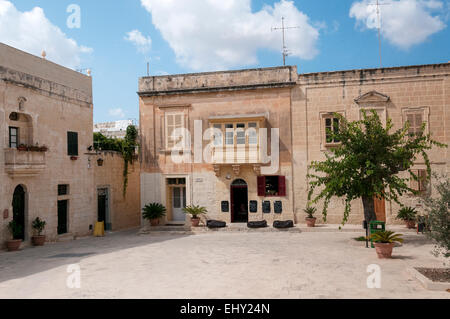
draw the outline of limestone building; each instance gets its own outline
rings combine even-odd
[[[229,222],[244,222],[248,220],[282,220],[293,219],[298,223],[303,223],[308,191],[307,168],[311,161],[324,159],[328,149],[336,145],[326,134],[326,128],[334,125],[333,113],[338,112],[350,120],[359,120],[363,109],[377,111],[384,122],[389,118],[393,119],[395,130],[409,120],[412,124],[412,131],[417,130],[423,122],[428,122],[427,129],[437,141],[450,144],[450,63],[441,64],[306,74],[298,74],[297,68],[292,66],[260,69],[147,77],[139,78],[141,150],[141,203],[162,202],[168,209],[167,222],[185,222],[185,216],[180,212],[183,206],[191,204],[205,206],[209,212],[208,217]],[[430,155],[434,172],[449,172],[450,164],[448,149],[433,149]],[[378,218],[394,224],[398,207],[391,202],[377,201],[376,206]],[[330,206],[328,223],[338,223],[342,221],[344,207],[342,200],[334,199]],[[353,204],[350,223],[359,224],[364,220],[362,204],[358,201]],[[404,203],[420,208],[418,197],[404,196]],[[418,174],[424,174],[424,160],[418,160],[415,167]],[[279,161],[271,157],[278,148],[271,142],[279,137]],[[186,150],[182,158],[172,155],[173,148]],[[412,183],[413,187],[424,191],[425,185]],[[212,156],[206,162],[201,150]],[[177,135],[184,127],[190,134]],[[267,136],[258,134],[265,129]]]
[[[139,226],[140,221],[139,192],[139,165],[132,165],[129,170],[129,187],[126,198],[122,196],[124,162],[120,154],[98,153],[92,151],[93,141],[93,119],[92,78],[48,61],[0,43],[0,249],[10,237],[7,226],[12,219],[22,225],[24,244],[28,245],[33,234],[32,221],[38,216],[47,222],[45,233],[48,241],[57,241],[92,234],[93,225],[99,220],[105,221],[107,229],[114,230]]]
[[[33,234],[31,223],[37,216],[47,221],[46,235],[50,241],[66,236],[83,235],[89,234],[91,225],[95,222],[96,207],[93,193],[94,183],[93,164],[87,152],[88,147],[92,144],[93,111],[91,78],[38,57],[26,53],[3,44],[0,44],[0,193],[0,208],[2,212],[0,224],[1,243],[8,239],[7,224],[13,219],[23,226],[23,239],[27,242]]]

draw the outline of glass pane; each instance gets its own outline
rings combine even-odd
[[[180,188],[173,188],[173,207],[176,208],[181,208],[181,193]]]
[[[257,128],[257,123],[249,123],[248,127],[251,128]]]
[[[222,126],[220,124],[218,125],[214,125],[215,132],[214,133],[214,145],[217,146],[222,146],[223,142]]]

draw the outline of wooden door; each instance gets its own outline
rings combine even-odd
[[[68,231],[68,225],[67,227],[68,221],[68,215],[67,217],[68,211],[68,203],[67,199],[62,201],[58,201],[58,235],[66,234]]]
[[[374,203],[375,213],[378,221],[386,222],[386,213],[385,200],[384,198],[380,198],[377,196],[375,196],[374,199]]]

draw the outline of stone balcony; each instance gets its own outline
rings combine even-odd
[[[8,148],[5,151],[5,171],[12,177],[33,177],[38,175],[43,172],[46,168],[46,152],[24,151],[20,151],[16,149]]]

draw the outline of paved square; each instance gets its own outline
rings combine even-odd
[[[252,299],[267,298],[450,298],[450,293],[428,291],[411,279],[406,271],[407,266],[443,266],[443,261],[434,257],[430,253],[432,246],[420,236],[412,234],[405,235],[405,245],[394,249],[394,260],[378,260],[374,250],[365,248],[351,239],[364,234],[360,233],[331,233],[315,232],[293,233],[244,233],[240,232],[209,233],[194,235],[153,234],[138,236],[135,230],[111,234],[104,238],[88,238],[71,242],[52,244],[39,248],[30,248],[14,253],[0,253],[0,298],[209,298],[248,298]],[[381,289],[367,289],[367,267],[372,264],[381,266],[382,275]],[[78,264],[81,270],[81,289],[69,289],[66,284],[68,276],[67,267],[72,264]]]

